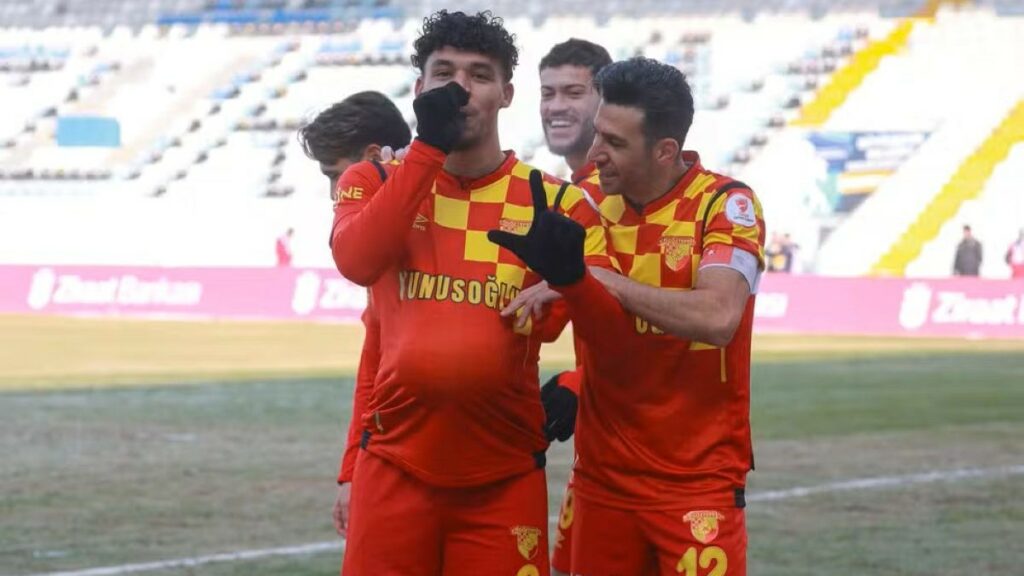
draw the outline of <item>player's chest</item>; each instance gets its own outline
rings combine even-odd
[[[434,193],[430,195],[420,206],[407,237],[404,268],[467,282],[493,283],[499,286],[499,290],[519,290],[536,282],[537,278],[515,255],[493,243],[487,237],[488,231],[498,229],[523,234],[529,229],[532,213],[532,207],[502,202],[453,197]]]
[[[687,289],[692,288],[696,281],[696,272],[700,265],[701,253],[701,223],[692,218],[683,217],[659,222],[636,218],[626,218],[607,227],[609,248],[621,267],[623,274],[636,281],[644,284],[666,288]]]

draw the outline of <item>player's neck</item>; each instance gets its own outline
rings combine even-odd
[[[587,157],[589,150],[585,150],[580,152],[575,152],[567,154],[564,158],[572,173],[574,174],[586,165],[587,161]]]
[[[637,210],[637,212],[641,212],[645,206],[657,201],[673,190],[685,175],[689,168],[684,163],[672,169],[661,174],[654,174],[650,181],[650,185],[641,190],[631,190],[625,197],[629,204]]]
[[[498,141],[495,140],[486,144],[469,149],[455,151],[448,155],[444,167],[446,171],[453,175],[464,178],[473,179],[483,177],[497,170],[505,160],[506,156]]]

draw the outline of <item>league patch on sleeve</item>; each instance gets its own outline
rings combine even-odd
[[[742,194],[733,194],[728,197],[725,209],[726,218],[735,225],[750,227],[756,226],[757,222],[752,199]]]

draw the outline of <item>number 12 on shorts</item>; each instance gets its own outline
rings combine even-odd
[[[679,560],[676,567],[676,572],[687,576],[726,576],[728,565],[727,555],[723,549],[717,546],[709,546],[698,552],[697,547],[690,547]],[[702,569],[699,573],[698,566]]]

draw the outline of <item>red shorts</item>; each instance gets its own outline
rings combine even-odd
[[[540,469],[509,479],[479,487],[467,488],[440,488],[423,483],[382,458],[361,449],[359,454],[352,485],[348,534],[342,572],[344,576],[476,576],[484,574],[499,576],[549,576],[547,528],[547,489],[544,471]]]
[[[744,510],[739,508],[697,508],[668,511],[657,510],[641,511],[613,508],[578,497],[574,499],[575,520],[573,527],[572,573],[577,576],[629,576],[643,574],[698,576],[746,576],[746,555],[747,541]]]
[[[564,495],[557,523],[555,527],[555,542],[551,560],[551,568],[565,574],[571,574],[572,526],[574,521],[575,511],[572,476],[570,476]]]

